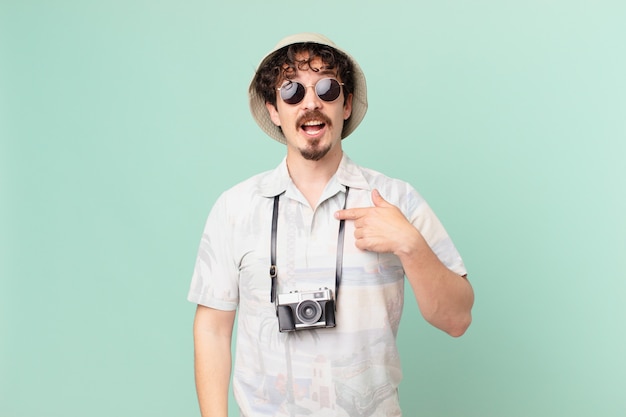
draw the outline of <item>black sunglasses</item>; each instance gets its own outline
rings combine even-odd
[[[304,99],[306,92],[306,88],[310,87],[314,87],[316,94],[322,101],[331,102],[337,99],[341,93],[341,87],[345,83],[339,83],[335,78],[321,78],[314,86],[312,85],[307,86],[295,81],[288,81],[279,88],[277,88],[283,101],[288,104],[294,105],[299,103]]]

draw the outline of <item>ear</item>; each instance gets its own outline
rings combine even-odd
[[[281,125],[280,119],[276,106],[266,101],[265,105],[269,113],[270,117],[270,118],[275,125],[280,127]]]
[[[346,120],[350,117],[352,110],[352,103],[353,95],[351,92],[346,98],[344,102],[344,120]]]

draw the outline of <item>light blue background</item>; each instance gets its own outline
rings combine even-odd
[[[248,114],[246,88],[259,59],[283,36],[300,31],[323,32],[357,57],[368,78],[370,109],[361,127],[343,144],[354,161],[413,183],[433,206],[464,256],[477,297],[472,328],[461,339],[453,339],[423,323],[409,291],[399,339],[405,374],[400,396],[406,416],[453,417],[626,416],[626,306],[625,169],[626,109],[626,7],[624,1],[355,1],[283,2],[0,0],[0,274],[0,417],[198,416],[193,380],[191,327],[194,309],[185,299],[203,224],[213,201],[222,190],[253,174],[276,166],[285,148],[264,136]]]

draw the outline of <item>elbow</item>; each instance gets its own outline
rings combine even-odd
[[[447,329],[444,329],[449,335],[455,338],[461,337],[466,332],[470,325],[472,321],[471,314],[466,314],[464,317],[456,319],[454,322],[449,325]]]
[[[461,315],[449,316],[444,318],[440,317],[438,319],[434,317],[425,317],[428,322],[435,327],[443,331],[454,338],[460,337],[465,334],[472,321],[472,317],[470,312]]]
[[[422,310],[422,314],[427,321],[435,327],[443,331],[453,337],[457,338],[465,334],[472,322],[472,309],[474,302],[474,296],[470,286],[469,292],[463,297],[452,303],[432,303]]]
[[[468,294],[462,307],[448,316],[447,327],[444,331],[453,337],[457,338],[465,334],[472,322],[472,309],[474,302],[474,294],[470,285]]]

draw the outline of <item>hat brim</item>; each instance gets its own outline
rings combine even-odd
[[[361,68],[357,62],[349,53],[338,47],[329,39],[322,35],[314,33],[299,33],[301,34],[292,35],[281,40],[261,61],[262,63],[271,55],[283,47],[297,43],[315,43],[329,46],[341,52],[346,55],[353,65],[354,77],[354,88],[352,102],[352,111],[350,117],[345,121],[342,132],[342,139],[346,138],[356,129],[363,119],[367,111],[367,89],[365,77]],[[279,127],[275,125],[271,119],[264,100],[253,87],[253,81],[249,89],[249,104],[252,115],[256,122],[264,132],[274,139],[282,143],[286,143],[286,139]]]

